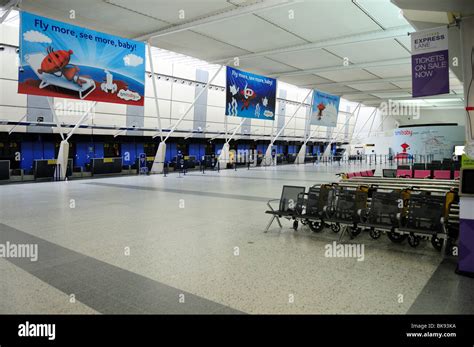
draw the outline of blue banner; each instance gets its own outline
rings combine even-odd
[[[314,90],[313,95],[312,107],[311,120],[311,124],[314,125],[330,127],[337,127],[338,112],[340,100],[341,97]]]
[[[139,106],[144,106],[145,50],[144,43],[131,40],[83,28],[25,12],[21,12],[20,45],[20,53],[21,65],[19,71],[18,93],[94,101],[128,104]]]
[[[266,77],[242,71],[231,67],[227,67],[226,84],[226,107],[225,114],[229,116],[235,116],[247,118],[253,118],[267,120],[274,120],[275,115],[276,95],[276,79]]]

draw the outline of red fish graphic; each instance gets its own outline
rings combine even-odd
[[[69,64],[71,56],[74,52],[71,50],[62,50],[54,51],[52,47],[48,47],[47,50],[48,55],[44,58],[41,64],[41,68],[37,70],[39,74],[46,73],[54,74],[59,77],[64,76],[68,81],[73,81],[79,85],[83,85],[84,81],[80,79],[78,75],[79,69],[76,65]]]
[[[247,110],[250,105],[251,100],[253,100],[258,95],[252,89],[247,87],[247,84],[244,89],[240,91],[241,96],[242,98],[243,104],[241,108],[241,112],[242,111],[245,109]]]

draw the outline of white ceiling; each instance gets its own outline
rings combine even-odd
[[[304,87],[312,87],[356,101],[370,99],[373,104],[391,97],[410,98],[411,82],[410,51],[408,32],[414,30],[405,19],[403,13],[389,0],[309,0],[291,1],[281,4],[282,0],[106,0],[22,0],[21,8],[52,18],[131,38],[143,37],[169,30],[179,29],[150,40],[157,47],[211,62],[223,61],[236,57],[242,57],[239,68],[276,77],[281,81]],[[452,82],[452,92],[462,93],[462,86],[453,75]],[[376,66],[378,61],[401,59],[396,65]],[[363,64],[364,68],[345,68],[344,64]],[[75,10],[76,18],[72,21],[68,16],[71,9]],[[402,33],[396,36],[391,33],[397,29]],[[322,67],[325,71],[313,71]],[[344,38],[344,44],[339,44],[340,40]]]

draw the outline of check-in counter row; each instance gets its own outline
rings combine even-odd
[[[57,161],[54,159],[45,160],[34,160],[34,166],[33,175],[24,175],[24,171],[20,169],[11,169],[9,160],[0,160],[0,181],[21,181],[44,180],[49,180],[59,178],[54,176],[58,174],[56,170],[57,166]],[[73,159],[68,159],[67,177],[84,177],[96,175],[117,174],[129,174],[136,173],[136,169],[134,170],[130,167],[124,170],[121,157],[115,158],[93,158],[90,162],[90,172],[86,172],[73,168]]]

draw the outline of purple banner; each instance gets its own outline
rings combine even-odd
[[[459,251],[458,270],[462,271],[462,272],[474,274],[474,220],[470,219],[460,219],[460,224],[459,247]]]
[[[449,64],[448,41],[448,31],[446,26],[424,30],[411,33],[412,72],[412,93],[413,97],[421,97],[449,93]]]
[[[418,97],[436,95],[449,93],[449,75],[448,54],[448,50],[426,53],[412,56],[412,87],[413,97]]]

